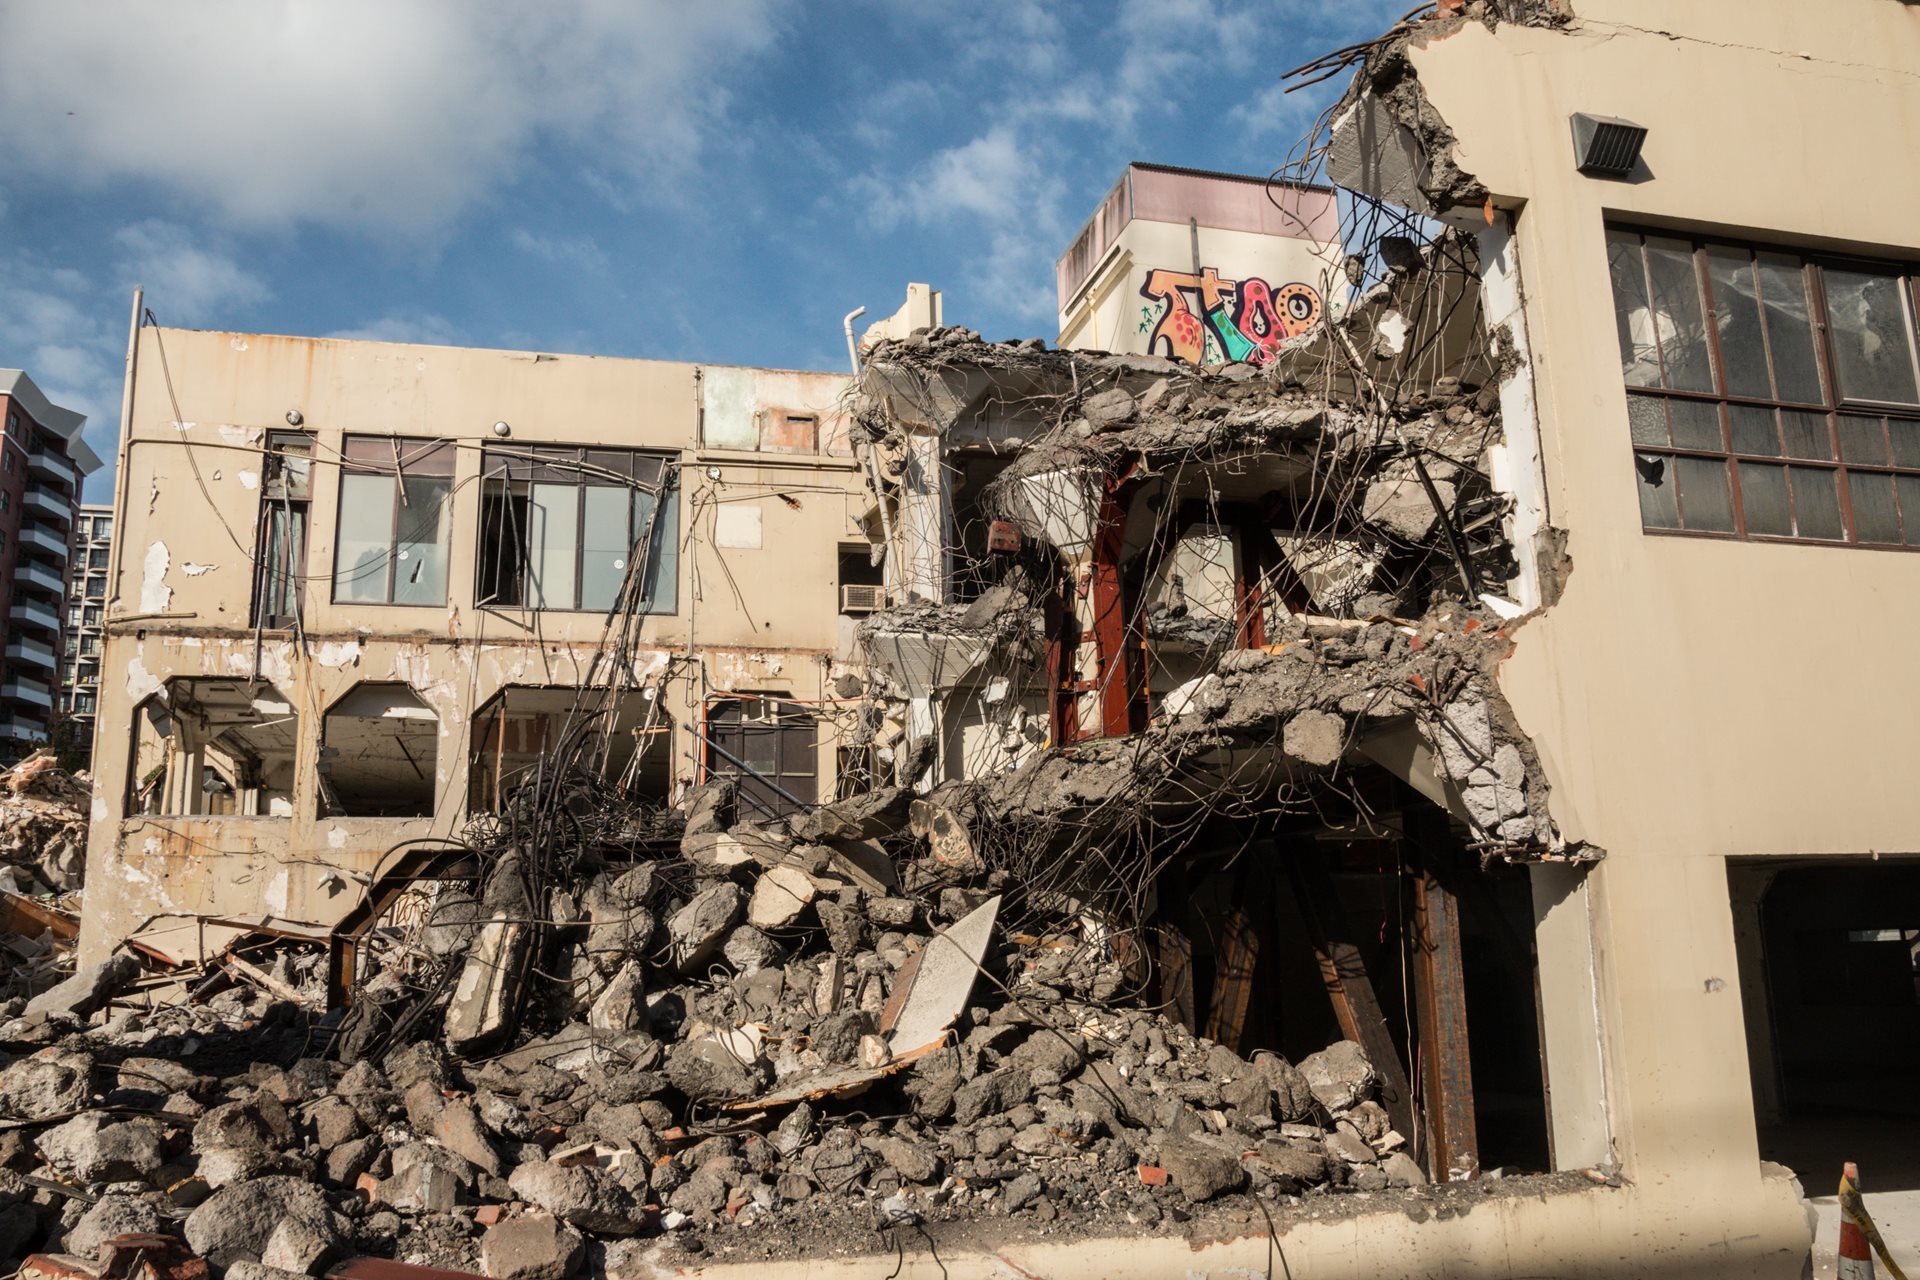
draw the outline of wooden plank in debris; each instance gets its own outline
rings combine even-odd
[[[1205,1033],[1206,1037],[1237,1052],[1242,1050],[1260,946],[1260,941],[1249,912],[1236,906],[1223,923],[1216,953],[1216,969]]]
[[[280,999],[305,1007],[311,1003],[300,991],[240,957],[232,954],[224,957],[223,964],[238,976],[259,986]]]
[[[1380,1099],[1398,1133],[1411,1138],[1420,1133],[1406,1069],[1394,1044],[1354,935],[1338,899],[1323,851],[1299,847],[1286,860],[1334,1012],[1345,1037],[1359,1043],[1382,1080]]]
[[[1477,1139],[1458,902],[1442,878],[1429,868],[1417,877],[1415,887],[1415,989],[1431,1176],[1437,1181],[1466,1179],[1478,1175]]]
[[[0,895],[0,933],[37,937],[43,933],[51,933],[56,940],[70,940],[77,937],[79,930],[78,919],[45,906],[25,896],[4,890]]]
[[[1180,929],[1163,923],[1155,929],[1159,985],[1158,1002],[1166,1014],[1190,1031],[1198,1031],[1193,968],[1193,950],[1191,941]]]

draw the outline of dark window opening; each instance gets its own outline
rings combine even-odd
[[[1654,531],[1894,548],[1920,547],[1920,367],[1916,362],[1913,273],[1902,267],[1850,262],[1615,227],[1607,232],[1615,310],[1643,526]]]
[[[838,566],[839,612],[850,615],[871,613],[885,609],[884,563],[874,563],[872,549],[868,544],[843,544],[839,547]]]
[[[1368,807],[1345,824],[1333,808],[1313,819],[1285,819],[1250,841],[1244,824],[1219,823],[1158,875],[1140,963],[1148,998],[1177,1020],[1247,1057],[1270,1050],[1296,1063],[1342,1039],[1359,1038],[1382,1076],[1390,1064],[1408,1091],[1396,1106],[1385,1083],[1378,1100],[1407,1141],[1406,1150],[1438,1179],[1499,1167],[1515,1173],[1552,1168],[1536,1004],[1532,898],[1526,869],[1497,863],[1482,868],[1445,812],[1368,768],[1354,775]],[[1452,1147],[1451,1169],[1434,1169],[1435,1148],[1443,1139]],[[1376,1027],[1374,1044],[1353,1035],[1347,1019]]]
[[[609,700],[603,692],[565,687],[513,687],[503,691],[474,714],[469,762],[468,809],[471,814],[498,810],[516,787],[534,777],[541,766],[571,756],[588,765],[632,800],[664,808],[670,802],[673,785],[673,724],[648,691],[632,691]]]
[[[988,494],[991,483],[1005,470],[1011,459],[1004,455],[961,453],[949,455],[946,464],[953,522],[949,534],[953,568],[948,590],[948,602],[970,602],[998,583],[1007,566],[1008,557],[991,553],[989,541],[995,516]]]
[[[431,817],[434,812],[439,723],[435,712],[408,687],[397,683],[360,684],[326,711],[317,775],[320,816]]]
[[[739,780],[738,802],[742,816],[757,819],[777,818],[810,806],[817,802],[817,765],[816,722],[812,715],[782,696],[768,695],[716,699],[707,708],[705,760],[709,776],[732,776]]]
[[[262,471],[262,501],[256,553],[253,625],[272,628],[296,627],[300,621],[305,581],[304,567],[309,525],[313,447],[312,437],[302,432],[269,432]],[[106,549],[98,548],[103,564]]]
[[[448,542],[456,446],[451,443],[393,437],[349,436],[345,438],[334,572],[334,598],[337,602],[409,605],[438,605],[446,603]]]
[[[627,597],[641,613],[673,613],[677,608],[678,500],[671,460],[661,455],[627,451],[543,446],[512,450],[487,450],[484,459],[478,595],[483,606],[606,612]],[[645,565],[632,589],[627,581],[642,558]]]
[[[847,799],[870,792],[876,788],[879,776],[874,750],[871,746],[837,747],[835,769],[835,800]]]

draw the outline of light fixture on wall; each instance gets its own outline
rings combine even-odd
[[[493,425],[492,430],[496,437],[505,438],[511,435],[511,429],[508,423],[504,421],[496,421]]]
[[[1628,120],[1575,112],[1570,118],[1578,171],[1592,176],[1622,178],[1628,177],[1639,161],[1648,130]]]
[[[298,408],[288,410],[285,416],[285,421],[291,426],[298,427],[303,423],[304,417],[302,413]]]

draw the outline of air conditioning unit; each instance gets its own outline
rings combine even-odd
[[[841,613],[867,613],[884,610],[886,606],[885,590],[883,586],[870,584],[841,584]]]

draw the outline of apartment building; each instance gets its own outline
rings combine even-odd
[[[706,769],[770,752],[780,794],[832,798],[842,761],[854,624],[872,602],[842,586],[870,582],[864,526],[872,514],[840,405],[847,375],[151,328],[138,330],[108,563],[95,755],[97,797],[83,951],[94,956],[128,935],[189,958],[224,936],[195,920],[268,916],[326,927],[356,902],[348,887],[398,845],[453,836],[544,752],[582,684],[620,690],[605,750],[632,795],[664,802]],[[625,619],[621,669],[609,670],[611,615]],[[778,793],[749,789],[770,814],[790,803]],[[163,351],[182,420],[156,371]]]
[[[62,698],[62,667],[65,651],[63,615],[82,480],[101,464],[81,435],[86,416],[51,403],[25,371],[0,369],[0,526],[0,638],[5,639],[0,678],[0,757],[17,757],[48,739],[50,722]]]
[[[84,758],[90,754],[93,740],[104,638],[103,623],[107,598],[107,581],[114,515],[110,504],[83,504],[78,508],[68,579],[65,640],[59,710],[71,726],[72,746]]]

